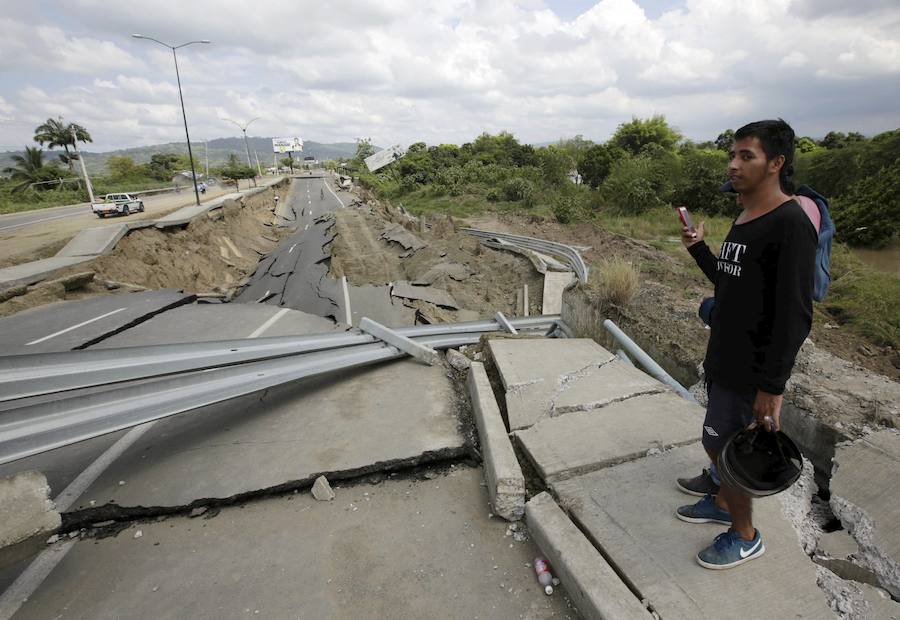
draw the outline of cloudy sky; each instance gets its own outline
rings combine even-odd
[[[578,134],[605,141],[620,122],[660,113],[693,140],[713,139],[721,130],[764,117],[784,117],[802,134],[819,137],[831,129],[869,134],[900,127],[900,6],[896,0],[454,0],[263,1],[185,0],[37,0],[6,3],[0,22],[0,150],[30,145],[34,127],[51,115],[87,126],[97,151],[184,139],[171,51],[129,35],[136,31],[173,44],[204,38],[213,42],[178,51],[189,125],[194,139],[237,135],[237,129],[220,119],[262,117],[249,128],[250,135],[296,135],[326,143],[370,136],[376,144],[464,142],[484,131],[510,130],[525,142],[541,142]]]

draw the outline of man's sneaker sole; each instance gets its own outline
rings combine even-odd
[[[696,491],[689,489],[681,484],[680,482],[676,481],[676,485],[679,490],[685,494],[697,497],[704,497],[707,493]],[[708,493],[712,495],[716,495],[716,493]]]
[[[745,558],[740,559],[728,564],[712,564],[704,561],[699,556],[696,556],[697,561],[702,567],[713,570],[723,570],[732,568],[740,565],[762,556],[767,551],[763,543],[757,551]]]
[[[685,522],[697,524],[710,523],[720,524],[729,526],[733,525],[731,520],[722,520],[704,517],[690,517],[682,515],[676,509],[675,514],[677,518]]]

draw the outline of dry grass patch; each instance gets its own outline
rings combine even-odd
[[[599,294],[601,299],[622,306],[629,304],[640,287],[640,272],[637,266],[629,260],[615,257],[604,261],[597,268],[598,274]]]

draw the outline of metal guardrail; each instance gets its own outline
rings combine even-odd
[[[378,342],[372,335],[356,332],[339,332],[304,336],[279,337],[160,345],[0,356],[0,403],[41,395],[53,394],[91,386],[107,385],[126,381],[246,363]],[[395,332],[410,338],[425,336],[503,331],[503,327],[493,320],[397,328]],[[511,323],[518,329],[539,328],[559,320],[559,314],[511,319]]]
[[[613,321],[606,319],[602,323],[619,345],[639,363],[650,375],[673,388],[678,394],[689,401],[696,402],[695,398],[688,390],[672,377],[618,327]]]
[[[516,244],[528,249],[564,258],[582,283],[586,283],[588,279],[588,268],[580,254],[579,250],[572,246],[556,242],[519,235],[468,228],[462,228],[462,232],[484,239],[499,239]]]
[[[186,372],[104,386],[91,385],[68,393],[65,398],[44,394],[4,404],[0,424],[0,465],[151,421],[187,412],[304,378],[399,358],[406,355],[394,347],[379,342],[211,368],[197,372]],[[420,344],[438,349],[476,343],[484,331],[497,331],[498,325],[492,322],[481,322],[489,328],[483,331],[465,331],[459,324],[439,325],[413,328],[429,332],[413,337]],[[553,317],[534,317],[523,329],[544,331],[556,322]],[[111,353],[115,356],[115,350],[79,353]],[[115,364],[115,357],[106,363]]]

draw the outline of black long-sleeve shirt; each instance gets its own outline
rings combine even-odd
[[[741,224],[733,224],[717,258],[703,241],[690,246],[689,252],[715,287],[715,304],[704,368],[708,380],[735,389],[755,389],[774,394],[781,394],[793,368],[797,352],[810,331],[812,320],[812,294],[817,234],[810,220],[797,203],[791,199],[765,215]]]

